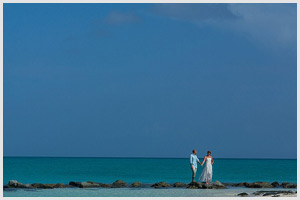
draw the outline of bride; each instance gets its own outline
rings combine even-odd
[[[213,156],[212,158],[211,153],[209,150],[207,153],[207,156],[205,156],[203,161],[201,165],[202,167],[204,163],[206,160],[206,164],[203,170],[199,179],[202,181],[205,181],[207,185],[212,179],[212,174],[213,174],[212,170],[212,166],[214,163]]]

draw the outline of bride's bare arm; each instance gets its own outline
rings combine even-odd
[[[214,163],[213,156],[212,158],[211,156],[212,160],[212,166]]]
[[[201,165],[202,167],[206,159],[206,156],[205,156]]]

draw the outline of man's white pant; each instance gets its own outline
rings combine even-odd
[[[198,169],[193,166],[192,169],[193,172],[192,177],[195,178],[197,170]]]

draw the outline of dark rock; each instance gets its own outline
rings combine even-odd
[[[91,181],[87,181],[87,183],[95,184],[99,184],[99,183]]]
[[[137,181],[133,183],[132,182],[131,187],[141,187],[142,184],[140,184],[142,183]]]
[[[39,188],[46,189],[53,189],[55,184],[41,184],[41,187]]]
[[[54,185],[54,188],[63,188],[68,187],[64,184],[62,183],[58,183]]]
[[[234,187],[244,187],[245,185],[249,185],[249,183],[245,182],[241,183],[237,183],[232,185]]]
[[[168,184],[165,182],[159,182],[154,184],[150,187],[158,188],[165,187],[170,187],[170,184]]]
[[[286,188],[286,185],[289,183],[286,182],[284,182],[280,185],[284,188]]]
[[[252,183],[245,183],[245,187],[252,188],[273,188],[272,184],[271,184],[267,182],[256,182]]]
[[[106,184],[90,181],[88,181],[86,182],[91,184],[90,187],[102,187],[109,188],[113,186],[110,184]]]
[[[212,187],[212,189],[224,189],[227,187],[219,181],[214,181],[216,182],[211,183]]]
[[[284,188],[297,188],[297,184],[295,184],[291,183],[283,182],[281,186]]]
[[[42,188],[43,184],[39,183],[34,183],[30,185],[34,188]]]
[[[219,181],[216,181],[208,184],[204,183],[196,183],[197,185],[190,184],[191,187],[189,188],[209,189],[224,189],[227,187]]]
[[[212,184],[208,184],[204,183],[203,185],[202,183],[202,189],[213,189]]]
[[[44,184],[44,187],[51,189],[53,189],[56,184]]]
[[[269,188],[278,187],[279,185],[279,183],[277,182],[273,182],[272,184],[268,182],[255,182],[253,183],[244,182],[240,183],[234,184],[231,186],[236,187],[241,187],[256,188]]]
[[[85,186],[82,184],[80,184],[84,186],[82,187],[100,187],[102,183],[93,182],[91,181],[87,181],[89,182],[85,183]]]
[[[280,195],[278,194],[274,195],[271,197],[280,197]]]
[[[254,188],[255,188],[254,184],[252,183],[245,182],[244,185],[245,187]],[[257,188],[259,188],[258,185]]]
[[[262,196],[271,196],[271,195],[277,195],[275,193],[272,192],[269,192],[269,193],[264,193]],[[278,195],[278,194],[277,194]]]
[[[100,187],[100,184],[92,182],[80,182],[82,183],[78,186],[81,188],[87,188],[96,187]]]
[[[68,184],[74,187],[80,187],[81,183],[82,182],[76,182],[70,181],[72,182],[68,182],[70,183]]]
[[[290,183],[285,186],[288,188],[297,188],[297,184],[294,184]]]
[[[187,188],[190,189],[198,189],[203,188],[203,183],[197,182],[191,182],[188,186]]]
[[[277,182],[273,182],[270,184],[274,187],[279,187],[281,185]]]
[[[114,182],[111,187],[116,188],[126,187],[127,185],[127,183],[121,180],[118,180]]]
[[[110,184],[106,184],[100,183],[100,187],[109,188],[113,186]]]
[[[53,189],[55,184],[46,184],[38,183],[34,183],[30,185],[34,188],[49,189]]]
[[[248,196],[248,193],[243,192],[243,193],[238,194],[238,196],[239,196],[243,197]]]
[[[280,194],[288,195],[289,194],[293,194],[295,193],[289,190],[289,191],[280,190],[282,191],[259,191],[252,193],[257,196],[259,195],[266,196],[278,196]]]
[[[173,184],[173,187],[187,187],[187,184],[179,182],[177,182]]]

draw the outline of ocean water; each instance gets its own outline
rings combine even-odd
[[[189,163],[189,158],[82,158],[36,157],[4,157],[3,164],[4,176],[3,180],[5,185],[10,180],[16,180],[23,183],[68,183],[71,181],[92,181],[106,183],[111,183],[118,179],[123,180],[129,183],[136,181],[140,181],[143,183],[153,183],[161,181],[165,181],[170,183],[179,182],[190,183],[192,174]],[[297,159],[220,159],[216,158],[213,167],[213,181],[218,180],[222,182],[227,182],[231,183],[240,182],[245,182],[266,181],[271,182],[275,181],[282,182],[297,182]],[[200,176],[202,169],[199,165],[196,179]]]

